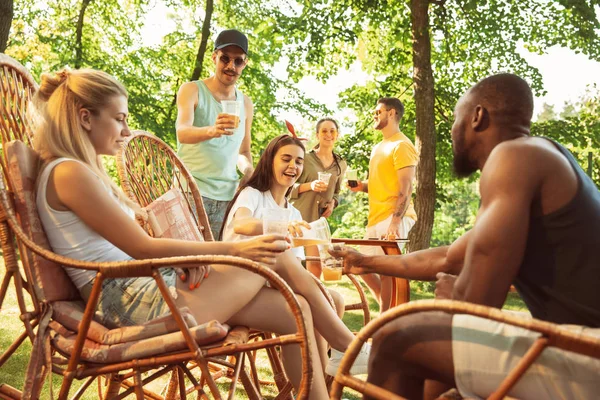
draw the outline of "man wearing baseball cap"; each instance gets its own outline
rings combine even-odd
[[[237,166],[247,180],[253,172],[251,149],[251,127],[253,116],[253,105],[249,97],[240,92],[236,87],[237,82],[247,64],[248,40],[244,34],[234,29],[220,31],[215,41],[212,60],[215,65],[215,73],[207,79],[184,83],[178,91],[177,100],[178,115],[176,123],[177,149],[179,155],[193,175],[201,192],[213,235],[217,239],[228,203],[232,199],[238,185]],[[222,101],[237,101],[238,117],[231,113],[224,113]]]

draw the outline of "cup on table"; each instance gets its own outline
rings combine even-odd
[[[288,230],[289,222],[291,215],[291,210],[282,208],[278,209],[273,209],[269,208],[264,210],[262,218],[263,222],[263,234],[273,234],[288,235]]]
[[[322,172],[318,172],[318,179],[324,183],[328,186],[331,177],[331,173]]]
[[[357,179],[358,181],[358,175],[357,170],[352,169],[348,169],[346,172],[346,178],[350,187],[357,187],[358,185]]]
[[[233,129],[227,129],[227,131],[232,132],[238,128],[240,120],[240,112],[241,106],[239,102],[234,100],[222,100],[221,103],[223,109],[223,113],[234,116],[235,118],[235,124]]]
[[[343,265],[343,258],[336,258],[329,253],[328,250],[342,250],[344,246],[344,242],[338,242],[336,243],[332,243],[328,245],[318,245],[319,253],[322,269],[322,276],[324,281],[333,281],[342,279]]]

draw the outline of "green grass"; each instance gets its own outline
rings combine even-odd
[[[12,284],[0,312],[0,353],[4,352],[21,331],[23,326],[19,319],[19,311]],[[5,383],[19,389],[23,387],[25,374],[31,348],[31,343],[27,339],[0,370],[0,383]],[[340,282],[325,283],[328,287],[341,293],[348,304],[360,301],[358,295],[350,281],[345,278]],[[361,311],[345,312],[343,320],[350,330],[359,331],[363,323]],[[421,285],[411,284],[411,300],[432,299],[434,294],[423,289]],[[259,352],[258,368],[262,379],[272,380],[268,362],[263,352]],[[525,310],[525,306],[516,293],[509,293],[505,308],[515,310]],[[378,306],[365,288],[370,307],[372,320],[379,315]],[[93,383],[81,399],[91,400],[98,398],[96,390],[97,385]],[[276,393],[275,387],[263,386],[262,391],[265,399],[271,399],[275,397]],[[357,399],[361,398],[356,391],[346,388],[342,397],[346,399]],[[166,382],[166,377],[148,387],[155,391],[160,391]],[[53,386],[55,396],[60,387],[61,379],[58,375],[53,375]],[[41,398],[50,398],[49,386],[46,382]],[[83,381],[75,381],[71,389],[71,396]],[[247,399],[242,389],[238,389],[236,398]],[[227,391],[228,383],[217,382],[223,391]],[[2,264],[0,271],[5,272]]]

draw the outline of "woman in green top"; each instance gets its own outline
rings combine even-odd
[[[304,220],[308,222],[314,221],[322,216],[328,218],[338,204],[338,198],[342,180],[348,164],[339,155],[335,154],[333,150],[338,137],[338,124],[333,118],[323,118],[316,124],[316,132],[318,143],[314,148],[305,154],[304,169],[302,174],[294,186],[291,195],[291,202],[301,213]],[[316,276],[320,278],[321,266],[319,262],[307,262],[307,269]],[[319,171],[332,174],[327,185],[319,179]],[[305,248],[307,256],[318,256],[318,252],[315,246]]]

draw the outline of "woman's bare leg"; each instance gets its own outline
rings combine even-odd
[[[333,348],[340,351],[345,351],[352,340],[354,336],[337,315],[313,280],[313,277],[306,271],[295,257],[292,252],[288,250],[277,257],[276,266],[276,271],[290,286],[294,292],[302,295],[309,302],[313,316],[314,324],[316,328]]]
[[[264,286],[265,279],[252,272],[226,265],[212,265],[210,274],[201,284],[199,288],[190,291],[186,283],[177,278],[177,296],[176,303],[178,307],[187,306],[196,320],[201,323],[213,320],[224,322],[228,320],[235,314],[249,303]]]
[[[284,334],[288,334],[297,332],[295,320],[282,295],[274,289],[264,288],[242,309],[226,322],[230,324],[249,326],[255,329]],[[309,399],[324,399],[328,398],[323,372],[313,334],[314,330],[312,323],[311,309],[307,301],[302,296],[297,296],[305,321],[310,354],[313,369],[312,384]],[[282,347],[283,361],[286,373],[293,385],[297,388],[302,377],[301,362],[301,352],[298,345],[287,345]]]
[[[361,275],[361,277],[368,287],[370,292],[377,302],[377,303],[381,305],[381,293],[382,289],[381,284],[381,279],[379,275],[374,273],[369,274],[365,274]]]
[[[322,267],[320,261],[307,261],[306,264],[307,270],[315,276],[320,279],[322,271]],[[310,257],[319,257],[318,247],[314,246],[306,246],[305,251],[306,255]]]
[[[315,330],[315,336],[320,357],[323,368],[327,365],[328,359],[328,344],[321,334]],[[335,305],[335,309],[337,314],[340,319],[342,318],[345,311],[345,307],[344,300],[341,294],[336,291],[331,289],[327,289],[332,298]]]

